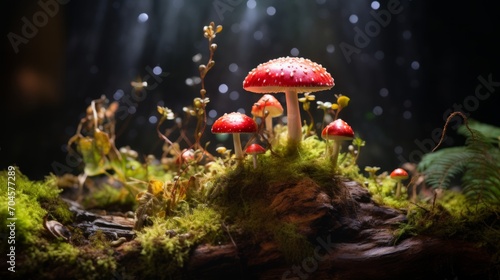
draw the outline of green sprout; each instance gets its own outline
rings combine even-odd
[[[360,153],[361,147],[364,147],[366,143],[366,142],[359,137],[355,137],[352,141],[352,145],[356,148],[354,151],[354,148],[351,152],[353,156],[353,158],[352,165],[356,164],[358,158]]]
[[[323,130],[325,122],[326,117],[329,112],[332,108],[332,104],[333,105],[331,102],[327,102],[317,101],[317,108],[323,110],[323,112],[322,125],[321,130]]]
[[[366,166],[364,170],[369,173],[369,179],[373,180],[376,184],[377,183],[376,180],[377,177],[376,174],[380,169],[380,167],[372,166]]]
[[[303,108],[306,112],[308,115],[310,119],[310,123],[308,126],[306,122],[306,134],[305,132],[306,137],[312,134],[313,133],[314,123],[314,119],[310,111],[310,103],[315,100],[315,95],[313,95],[309,92],[308,92],[303,94],[305,95],[297,100],[299,100],[299,102],[303,103]]]
[[[333,121],[334,121],[339,118],[338,117],[341,110],[348,106],[350,99],[349,97],[339,94],[341,95],[335,95],[337,99],[337,102],[335,103],[319,101],[315,102],[317,103],[317,108],[323,110],[322,130],[324,127],[324,122],[326,118],[327,114],[333,114]]]

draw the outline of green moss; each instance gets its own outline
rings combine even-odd
[[[445,238],[453,238],[475,243],[488,249],[494,256],[497,261],[500,257],[500,225],[497,218],[500,214],[500,208],[488,206],[484,204],[479,204],[472,207],[467,207],[466,198],[462,193],[451,191],[447,191],[442,198],[437,200],[435,206],[430,205],[420,206],[414,206],[410,208],[407,216],[408,222],[401,225],[395,235],[400,239],[409,236],[422,234]]]
[[[359,182],[366,186],[372,195],[372,199],[379,204],[392,208],[401,209],[407,209],[409,205],[406,186],[402,186],[400,198],[395,196],[396,190],[396,186],[397,182],[388,175],[387,172],[385,172],[374,178],[367,178],[361,177],[361,180],[358,179]]]
[[[143,248],[141,254],[143,259],[140,261],[148,264],[146,270],[139,272],[145,277],[159,276],[166,278],[174,277],[176,275],[181,275],[181,270],[195,245],[202,243],[215,243],[222,240],[221,217],[219,213],[205,205],[198,205],[197,207],[184,214],[166,219],[156,218],[153,219],[153,226],[146,227],[141,231],[137,233],[137,239]]]
[[[0,186],[1,190],[0,197],[2,201],[10,201],[8,203],[11,208],[5,207],[0,208],[0,215],[1,225],[3,229],[7,228],[7,224],[13,221],[15,222],[16,242],[16,246],[21,246],[33,244],[37,242],[38,235],[44,230],[43,225],[43,220],[46,215],[65,222],[71,219],[72,215],[67,206],[58,196],[60,191],[50,178],[44,181],[31,181],[16,168],[15,179],[8,175],[8,171],[4,171],[0,172]],[[9,244],[6,242],[2,242],[2,249]],[[9,220],[9,218],[15,218],[15,220]],[[9,181],[11,187],[9,190]]]
[[[96,248],[93,244],[77,248],[68,243],[49,241],[41,239],[37,242],[37,246],[33,246],[28,248],[26,253],[28,257],[21,263],[22,268],[18,275],[22,278],[30,278],[35,277],[39,279],[111,279],[117,267],[112,250]]]
[[[276,223],[270,228],[272,231],[273,237],[277,244],[279,250],[284,254],[285,260],[291,263],[296,263],[301,261],[305,258],[313,254],[313,245],[305,237],[297,231],[297,227],[291,223]]]
[[[309,137],[303,141],[298,149],[298,155],[290,155],[286,153],[286,147],[280,146],[276,147],[273,154],[269,151],[258,157],[258,168],[253,168],[252,161],[250,157],[245,160],[242,165],[233,167],[225,171],[213,176],[212,188],[209,192],[209,196],[225,205],[236,201],[240,203],[247,199],[258,200],[265,196],[267,188],[271,185],[277,183],[294,183],[306,178],[311,178],[318,184],[323,187],[330,196],[336,191],[331,188],[336,186],[337,177],[329,160],[323,156],[325,147],[324,142],[314,137]]]
[[[0,217],[3,229],[12,221],[7,218],[15,217],[15,244],[9,244],[6,240],[1,241],[2,251],[6,250],[5,246],[14,245],[18,254],[16,261],[16,277],[23,279],[33,278],[60,279],[76,278],[81,279],[110,279],[116,266],[112,251],[91,244],[77,248],[73,245],[57,240],[47,233],[43,226],[44,217],[57,220],[63,223],[69,223],[73,217],[66,204],[59,196],[60,191],[55,184],[55,178],[52,176],[43,181],[31,181],[17,169],[14,180],[10,179],[10,182],[15,182],[15,191],[7,189],[10,176],[7,171],[1,171],[0,176],[1,191],[0,198],[4,201],[8,201],[8,191],[12,191],[15,196],[15,205],[11,205],[14,211],[12,216],[7,207],[1,207],[0,212]],[[79,245],[85,244],[82,240]],[[71,240],[77,240],[73,236]]]

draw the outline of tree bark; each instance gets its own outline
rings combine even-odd
[[[394,235],[394,230],[398,228],[399,224],[407,220],[404,212],[380,206],[373,202],[367,190],[355,182],[343,182],[351,200],[343,203],[349,207],[337,207],[336,202],[323,192],[313,182],[306,180],[292,186],[284,184],[273,188],[278,190],[269,209],[283,220],[295,222],[301,232],[309,238],[315,247],[314,253],[300,261],[295,263],[287,263],[275,243],[269,242],[254,245],[250,240],[234,238],[236,245],[226,244],[218,246],[202,245],[195,249],[185,271],[195,279],[373,279],[497,279],[498,273],[487,250],[476,245],[458,240],[450,240],[429,236],[415,236],[396,241]]]
[[[265,238],[259,243],[232,232],[233,243],[218,245],[201,244],[194,249],[189,260],[183,269],[184,275],[191,279],[356,279],[364,280],[391,279],[499,279],[499,263],[493,263],[493,257],[486,248],[460,240],[421,235],[401,238],[397,241],[393,232],[406,220],[405,212],[377,205],[373,200],[367,190],[356,182],[348,181],[340,182],[344,195],[332,198],[310,179],[305,179],[297,183],[281,183],[270,187],[267,194],[270,201],[268,212],[283,221],[294,223],[301,234],[309,239],[314,248],[311,254],[296,262],[288,263],[276,243]],[[120,267],[135,267],[141,250],[140,243],[134,239],[117,248],[116,255]]]

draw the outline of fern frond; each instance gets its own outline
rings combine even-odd
[[[418,166],[420,171],[426,175],[426,183],[435,188],[449,188],[453,178],[457,178],[461,174],[462,191],[469,201],[474,204],[481,203],[485,203],[489,205],[500,205],[500,149],[491,144],[491,138],[484,135],[480,130],[472,129],[471,130],[461,127],[461,133],[467,137],[466,146],[447,148],[438,151],[424,156]]]
[[[452,180],[465,171],[468,162],[470,162],[474,157],[476,155],[465,147],[450,147],[452,148],[447,148],[425,155],[424,156],[418,166],[419,170],[426,175],[426,183],[435,188],[449,188]]]
[[[470,129],[478,132],[483,136],[484,136],[485,141],[484,142],[495,145],[498,145],[500,140],[500,128],[487,124],[481,123],[477,121],[471,120],[469,120],[468,124]],[[467,127],[463,125],[458,128],[457,132],[462,135],[468,137],[466,138],[470,138],[470,132],[467,128]]]
[[[482,201],[488,204],[500,204],[500,150],[482,141],[480,141],[485,139],[478,139],[469,143],[467,149],[474,153],[475,155],[471,161],[467,164],[467,168],[462,178],[463,186],[463,193],[467,196],[469,200],[478,203]],[[480,133],[478,136],[483,137]]]
[[[462,191],[470,203],[485,203],[489,205],[500,205],[500,150],[491,136],[496,134],[496,132],[484,135],[482,130],[486,128],[491,129],[481,124],[472,123],[470,130],[463,126],[459,129],[461,134],[467,136],[466,146],[447,148],[425,155],[418,166],[419,170],[426,175],[426,183],[435,188],[449,188],[453,178],[457,178],[461,174]]]

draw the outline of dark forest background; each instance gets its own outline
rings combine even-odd
[[[250,105],[261,96],[242,90],[242,82],[247,73],[258,64],[277,57],[295,55],[308,58],[323,65],[334,77],[336,85],[332,90],[315,93],[317,100],[335,101],[334,93],[351,96],[351,104],[341,115],[367,143],[361,153],[359,164],[391,169],[406,161],[418,161],[421,155],[431,149],[447,114],[454,110],[461,110],[473,119],[500,126],[498,113],[500,84],[498,33],[500,29],[498,13],[492,1],[469,1],[465,3],[446,1],[260,1],[226,0],[204,1],[187,0],[153,1],[68,1],[4,1],[3,87],[1,97],[1,114],[0,169],[15,164],[32,179],[40,179],[52,172],[54,162],[66,164],[66,143],[73,134],[90,101],[104,95],[111,100],[119,100],[129,113],[118,118],[117,147],[128,145],[143,155],[150,154],[160,155],[162,143],[155,131],[156,105],[166,106],[179,113],[198,96],[199,85],[189,85],[186,80],[198,76],[198,64],[206,62],[208,51],[201,29],[211,21],[224,26],[224,31],[217,36],[216,65],[207,77],[208,109],[213,111],[209,123],[224,113],[240,110],[250,114]],[[144,99],[132,106],[126,104],[123,98],[133,93],[129,82],[148,76],[150,86]],[[462,145],[464,141],[451,130],[445,146]],[[214,139],[207,127],[204,138],[214,149],[220,139]],[[40,25],[35,30],[26,30],[26,22]],[[12,44],[14,34],[23,37],[22,43]],[[320,121],[321,113],[318,109],[315,113],[316,121]],[[26,39],[23,30],[31,37]],[[346,56],[346,50],[354,52]]]

